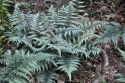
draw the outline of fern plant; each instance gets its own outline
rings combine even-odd
[[[11,81],[18,82],[22,80],[26,83],[29,81],[29,77],[32,78],[30,71],[31,72],[37,72],[38,74],[38,78],[39,82],[49,83],[53,83],[52,79],[55,79],[52,77],[57,75],[50,70],[54,68],[65,72],[68,74],[70,81],[71,79],[71,73],[76,70],[77,70],[77,68],[80,63],[80,58],[83,57],[89,58],[90,55],[96,55],[100,53],[101,51],[96,45],[104,40],[111,40],[116,43],[118,43],[114,41],[114,36],[113,38],[111,34],[108,38],[104,37],[107,34],[106,31],[109,32],[108,27],[112,28],[116,26],[116,31],[121,29],[117,23],[112,22],[98,21],[94,21],[92,24],[88,19],[78,15],[79,8],[81,9],[83,6],[77,4],[83,4],[83,2],[78,2],[80,1],[73,0],[73,2],[71,1],[67,7],[63,7],[58,11],[55,10],[53,6],[51,6],[48,13],[46,14],[42,13],[32,14],[25,14],[21,11],[19,10],[18,5],[18,3],[15,7],[15,10],[13,14],[9,14],[10,26],[11,32],[8,33],[8,36],[12,36],[9,38],[14,42],[17,49],[22,50],[26,50],[24,51],[17,51],[13,54],[10,54],[10,56],[5,56],[2,61],[4,61],[2,63],[6,65],[6,69],[9,69],[3,73],[1,72],[2,77],[2,81],[6,81],[11,82]],[[96,29],[100,29],[102,27],[106,27],[106,30],[103,32],[106,34],[99,36],[94,33]],[[96,40],[92,40],[94,36],[98,38]],[[25,70],[24,72],[20,70],[17,69],[19,68]],[[84,19],[84,20],[80,22],[78,20],[80,19]],[[13,71],[9,75],[8,71]],[[123,31],[119,33],[123,35]],[[46,76],[48,76],[48,79],[45,79]],[[7,73],[8,77],[5,76]],[[9,61],[12,59],[12,62]],[[26,68],[23,66],[26,65]],[[6,64],[6,62],[10,62],[8,63]],[[121,35],[116,35],[119,36]],[[30,68],[31,65],[31,70]],[[16,77],[18,76],[19,78]]]
[[[0,16],[1,14],[0,19],[0,23],[3,25],[4,22],[6,22],[5,17],[7,17],[8,10],[7,7],[11,5],[8,4],[11,3],[11,0],[1,0],[0,3]]]
[[[86,20],[82,22],[76,21],[74,20],[80,17],[77,17],[77,12],[73,5],[73,2],[70,2],[68,6],[66,7],[63,6],[59,12],[57,12],[55,11],[53,5],[49,10],[49,12],[47,16],[44,14],[39,13],[37,14],[28,14],[30,15],[25,14],[19,10],[18,5],[15,6],[15,11],[13,15],[9,15],[10,21],[11,22],[10,25],[12,26],[9,28],[13,30],[8,34],[14,36],[9,39],[14,40],[17,46],[17,47],[21,47],[21,49],[24,49],[31,52],[36,53],[43,53],[45,52],[50,54],[56,54],[57,56],[56,55],[57,62],[53,62],[53,65],[59,64],[60,65],[58,69],[65,71],[68,75],[70,80],[71,80],[71,73],[76,70],[77,66],[79,63],[79,58],[78,60],[79,54],[82,58],[85,54],[86,58],[88,58],[90,54],[95,54],[93,55],[99,54],[100,50],[98,47],[94,46],[92,46],[90,41],[91,37],[95,36],[94,32],[95,28],[101,27],[99,26],[105,23],[103,22],[94,22],[93,24]],[[41,68],[48,67],[48,65],[44,65],[44,63],[49,61],[49,59],[45,59],[44,61],[38,61],[42,63],[41,66]],[[67,65],[71,65],[69,66],[73,69],[66,69]],[[63,60],[65,55],[69,55],[68,56],[64,58],[68,60]],[[92,33],[89,33],[89,31],[92,31]],[[75,61],[75,63],[72,63],[72,61]],[[54,59],[51,61],[55,61]],[[95,24],[98,23],[98,25]]]
[[[25,51],[24,50],[20,51],[16,50],[14,54],[11,53],[11,51],[8,51],[8,54],[3,56],[2,55],[3,59],[0,60],[1,64],[4,64],[6,67],[1,70],[0,75],[0,82],[3,83],[3,82],[6,83],[4,82],[13,83],[28,83],[32,80],[29,79],[33,78],[31,72],[35,73],[36,72],[46,70],[44,69],[48,70],[49,64],[50,66],[53,62],[55,65],[53,58],[54,60],[55,55],[44,53],[33,54],[32,52],[32,54],[29,52],[25,53]],[[44,63],[40,63],[43,61]],[[40,65],[43,64],[44,64],[44,65]],[[41,67],[41,66],[42,66],[42,70]],[[51,60],[48,60],[49,59]]]
[[[11,5],[9,5],[11,2],[11,0],[0,0],[0,49],[2,46],[1,47],[2,43],[2,40],[4,36],[3,34],[6,29],[8,25],[8,16],[7,15],[8,11],[7,7]]]
[[[2,82],[6,83],[4,82],[14,83],[18,83],[16,82],[21,83],[27,83],[29,80],[30,82],[30,80],[27,75],[29,75],[31,78],[31,74],[30,71],[32,72],[36,69],[34,68],[38,69],[37,64],[34,60],[29,62],[25,56],[30,57],[30,54],[29,53],[25,55],[25,53],[24,53],[25,51],[20,51],[22,52],[18,51],[15,51],[15,54],[11,55],[11,54],[10,50],[6,56],[2,56],[4,57],[0,62],[5,65],[7,66],[1,71],[3,72],[0,72],[0,82],[2,83]]]

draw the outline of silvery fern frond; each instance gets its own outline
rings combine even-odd
[[[94,43],[94,44],[103,43],[105,41],[107,43],[112,41],[116,47],[117,45],[119,36],[120,38],[120,35],[123,40],[123,41],[125,45],[125,29],[123,28],[122,27],[119,23],[114,22],[110,22],[112,23],[104,26],[106,27],[104,31],[103,29],[104,33],[105,34],[101,34],[99,38],[97,38],[97,39]]]
[[[69,77],[70,81],[71,79],[71,74],[72,72],[77,70],[77,68],[80,63],[78,62],[80,62],[78,57],[76,56],[66,56],[68,55],[64,56],[58,60],[57,59],[57,64],[61,66],[58,67],[58,69],[67,73]]]
[[[55,73],[55,69],[50,69],[52,70],[46,70],[38,74],[38,79],[40,83],[57,83],[53,80],[56,80],[58,75],[58,74]]]

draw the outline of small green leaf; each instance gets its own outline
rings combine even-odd
[[[116,79],[117,81],[121,82],[125,82],[125,78],[120,78]]]
[[[0,41],[2,41],[2,39],[6,36],[0,36]]]
[[[125,51],[123,51],[118,48],[118,49],[121,53],[121,54],[124,58],[125,60]]]
[[[0,30],[4,31],[6,29],[2,26],[0,26]]]
[[[104,82],[105,83],[107,83],[105,79]]]
[[[113,75],[116,75],[114,76],[124,77],[122,74],[118,73]]]
[[[0,56],[3,51],[3,48],[0,48]]]

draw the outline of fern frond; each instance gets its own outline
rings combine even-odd
[[[87,55],[87,48],[84,46],[77,46],[79,47],[74,47],[73,50],[75,54],[83,56],[84,54]]]
[[[116,79],[118,82],[125,82],[125,76],[123,74],[117,73],[113,75],[120,77]],[[125,59],[125,51],[122,51],[122,50],[118,48],[118,49],[123,57],[124,57],[124,61]],[[125,65],[123,64],[122,64],[124,68],[125,68]]]
[[[46,17],[48,17],[48,21],[53,24],[58,24],[58,14],[56,13],[54,8],[52,4],[48,12],[48,16]]]
[[[68,6],[64,9],[64,5],[63,8],[62,7],[59,13],[58,12],[59,21],[59,25],[67,27],[78,27],[79,24],[80,23],[74,20],[78,18],[77,16],[77,12],[76,14],[75,9],[72,2],[70,2]]]
[[[78,46],[82,46],[81,45],[84,41],[86,44],[86,41],[90,41],[90,39],[94,36],[98,37],[99,36],[93,33],[91,33],[87,32],[89,33],[84,33],[81,38],[80,42],[79,42]]]
[[[70,0],[72,1],[75,8],[76,8],[76,12],[79,13],[85,12],[84,9],[85,5],[84,7],[84,1],[76,0]]]
[[[94,42],[94,44],[103,43],[105,40],[106,44],[107,42],[111,42],[112,41],[116,47],[118,42],[118,37],[120,37],[121,36],[124,42],[125,45],[125,36],[124,38],[125,34],[125,29],[123,28],[122,27],[119,23],[111,22],[111,24],[109,25],[104,26],[107,28],[104,30],[104,34],[100,34],[102,35]]]
[[[66,37],[72,35],[70,34],[75,35],[86,32],[82,30],[81,31],[80,27],[66,27],[68,28],[64,27],[62,28],[56,28],[54,29],[57,36],[59,36],[61,38],[62,37]]]
[[[40,83],[57,83],[53,80],[56,80],[56,77],[59,75],[55,73],[55,69],[51,69],[51,70],[46,71],[48,70],[42,72],[38,74],[38,79]]]
[[[61,66],[58,67],[59,70],[65,71],[68,75],[70,80],[71,80],[71,73],[76,70],[77,70],[77,68],[80,63],[79,62],[79,58],[76,56],[67,56],[67,54],[65,58],[64,55],[61,59],[57,60],[57,64]]]
[[[82,30],[86,31],[87,32],[94,32],[96,30],[94,29],[99,29],[104,26],[108,24],[109,24],[109,22],[103,21],[94,21],[92,24],[89,20],[88,22],[88,19],[84,19],[81,23],[80,25]]]
[[[71,54],[75,52],[72,51],[73,47],[71,45],[66,42],[61,43],[61,42],[56,43],[58,44],[46,44],[48,45],[48,49],[55,50],[53,49],[57,50],[61,58],[62,53],[71,53]],[[66,43],[67,43],[67,45],[63,44]]]
[[[0,15],[0,21],[3,21],[4,17],[8,12],[8,11],[7,7],[11,5],[9,4],[13,1],[11,0],[1,0],[0,3],[0,13],[1,17]]]
[[[14,37],[10,38],[11,40],[16,42],[17,43],[17,47],[21,44],[25,44],[23,45],[29,48],[33,51],[34,51],[38,50],[36,48],[32,46],[32,43],[31,45],[25,37],[23,38],[17,37]]]
[[[125,82],[125,78],[122,74],[118,73],[117,73],[113,75],[120,77],[117,79],[115,79],[119,82]]]
[[[101,49],[96,46],[91,46],[88,48],[88,52],[92,53],[94,55],[98,55],[101,51]]]
[[[89,41],[89,43],[85,43],[84,46],[84,48],[87,48],[83,50],[84,53],[86,58],[89,58],[91,53],[93,55],[97,55],[101,52],[100,48],[96,47],[98,46],[93,46]],[[83,56],[83,55],[82,54],[82,56]]]
[[[10,82],[8,83],[12,82],[15,83],[17,82],[22,83],[20,82],[28,83],[30,80],[28,76],[30,76],[32,79],[32,76],[30,72],[34,72],[35,70],[39,70],[40,67],[39,66],[37,63],[37,61],[29,59],[29,57],[32,58],[30,57],[34,56],[29,53],[25,54],[25,51],[15,51],[15,54],[11,55],[11,54],[10,50],[6,56],[4,56],[4,57],[0,62],[5,65],[6,65],[5,69],[2,71],[0,73],[1,76],[0,77],[3,79],[0,79],[0,81],[5,82]]]
[[[122,50],[118,48],[118,50],[119,50],[121,54],[124,58],[125,60],[125,51],[122,51]]]
[[[36,60],[39,60],[38,64],[42,67],[43,71],[46,69],[47,70],[53,66],[57,66],[56,60],[58,57],[58,55],[57,54],[47,53],[38,53],[39,57],[36,57]],[[37,59],[38,58],[40,59]]]
[[[6,65],[5,70],[4,68],[1,72],[0,70],[0,79],[1,77],[0,81],[5,82],[10,82],[17,83],[15,82],[23,83],[21,82],[26,83],[30,82],[30,78],[33,78],[31,72],[35,72],[33,73],[37,72],[45,70],[45,69],[48,70],[49,68],[49,66],[57,66],[56,62],[55,58],[56,60],[57,55],[56,54],[44,53],[32,54],[28,51],[25,55],[25,51],[24,50],[20,51],[17,51],[17,49],[13,55],[11,55],[13,54],[9,51],[7,55],[2,57],[4,58],[2,59],[0,59],[1,64],[2,64]],[[42,67],[42,70],[41,69]]]

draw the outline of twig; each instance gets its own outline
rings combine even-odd
[[[105,70],[105,67],[109,65],[109,62],[108,57],[104,49],[102,49],[99,45],[97,46],[101,49],[102,53],[103,60],[102,69]]]
[[[101,71],[102,70],[104,71],[106,66],[110,65],[109,64],[108,56],[107,55],[104,49],[102,49],[98,44],[99,49],[100,48],[102,52],[103,62],[102,60],[102,65],[100,65],[102,66],[96,67],[96,73],[97,75],[95,79],[91,81],[93,82],[91,83],[100,83],[100,81],[102,81],[103,77],[102,79],[103,75],[101,75],[99,71],[100,71],[99,68],[101,67]]]

